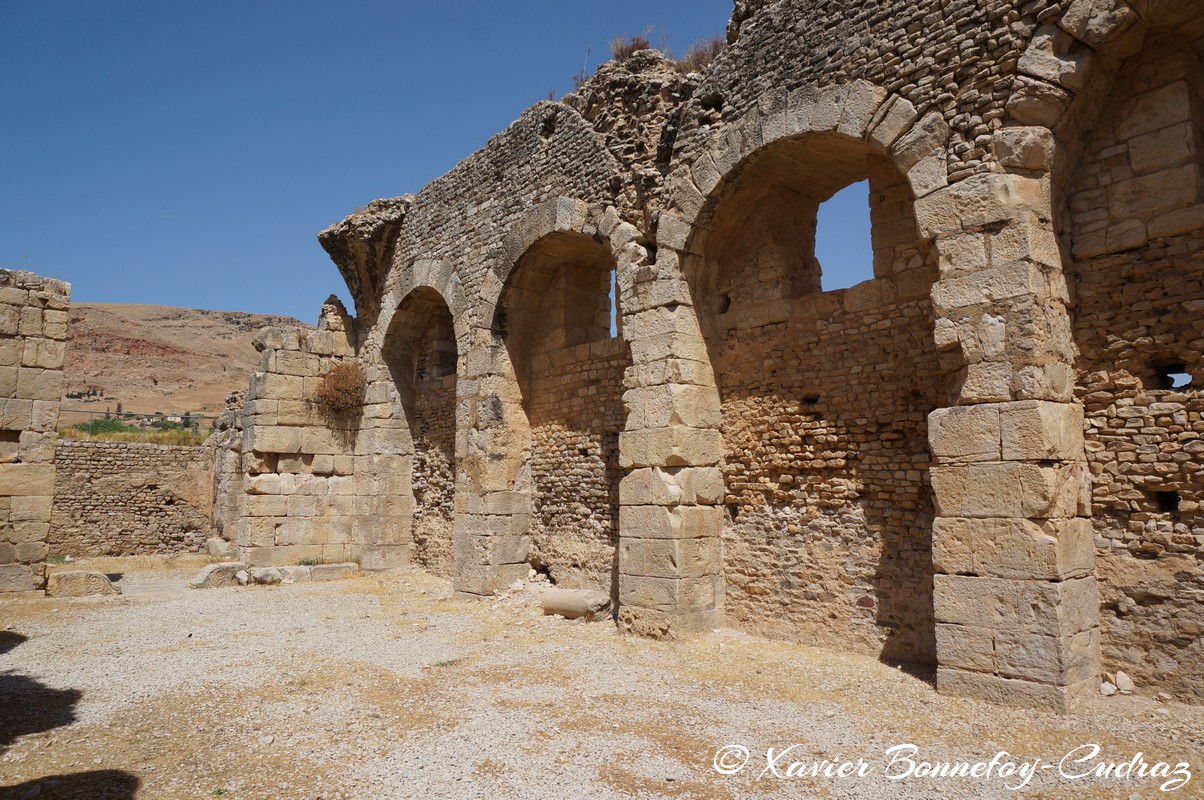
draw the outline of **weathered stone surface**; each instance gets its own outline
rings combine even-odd
[[[117,595],[122,593],[120,588],[112,583],[104,573],[93,571],[63,571],[50,573],[47,577],[46,586],[46,595],[52,597],[79,597],[99,595]]]
[[[580,590],[556,588],[548,588],[541,594],[542,609],[546,615],[559,615],[569,619],[585,618],[588,622],[611,617],[611,599],[608,594],[594,590]]]
[[[190,588],[196,589],[225,587],[239,585],[237,574],[245,570],[247,565],[241,562],[230,562],[206,565],[189,583]]]

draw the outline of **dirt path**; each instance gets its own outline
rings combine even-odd
[[[582,624],[539,615],[536,588],[491,601],[453,600],[448,582],[418,573],[394,573],[338,583],[193,591],[178,589],[182,574],[130,571],[122,579],[133,590],[123,599],[0,601],[0,788],[0,797],[173,798],[674,798],[1128,798],[1204,796],[1204,710],[1137,697],[1101,698],[1088,715],[1067,718],[940,697],[925,681],[867,658],[721,632],[671,644],[623,637],[610,624]],[[1100,761],[1191,762],[1191,781],[1181,790],[1162,794],[1153,778],[1102,781],[1061,777],[1056,763],[1068,752],[1087,743],[1101,745]],[[888,747],[910,743],[919,749],[913,760],[978,762],[1007,750],[1010,761],[1043,763],[1022,794],[1008,789],[1022,778],[889,778],[906,771],[905,750],[892,768]],[[768,750],[798,745],[777,767],[825,758],[867,763],[860,777],[760,777]],[[750,762],[737,774],[721,775],[714,768],[717,751],[730,744],[748,748]],[[723,764],[739,763],[743,750],[726,750]]]

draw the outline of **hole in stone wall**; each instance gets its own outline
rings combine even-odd
[[[820,399],[818,395],[807,395],[802,398],[802,403],[806,405],[814,405],[818,404]]]
[[[555,133],[558,119],[558,115],[556,111],[551,111],[544,119],[541,125],[540,132],[540,136],[545,140],[549,138]]]
[[[1178,361],[1167,361],[1153,365],[1154,379],[1153,389],[1178,389],[1189,388],[1193,382],[1193,377],[1187,370],[1185,363]]]
[[[1169,514],[1177,514],[1180,506],[1180,496],[1178,492],[1174,491],[1159,491],[1154,493],[1154,500],[1160,513]]]
[[[20,431],[12,430],[0,430],[0,463],[17,463],[19,460],[19,449]]]
[[[725,314],[730,310],[731,304],[731,299],[729,295],[725,294],[720,296],[717,310],[719,314]]]
[[[845,289],[873,278],[873,252],[869,197],[869,181],[865,180],[852,184],[841,190],[819,206],[815,243],[815,255],[821,267],[822,291]]]

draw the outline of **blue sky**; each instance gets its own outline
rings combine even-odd
[[[609,56],[607,41],[656,25],[679,54],[694,40],[723,33],[732,0],[476,2],[440,3],[290,0],[164,2],[39,0],[7,3],[0,33],[0,87],[7,107],[0,142],[0,268],[26,269],[72,282],[74,301],[142,303],[287,314],[312,322],[322,301],[333,291],[347,297],[338,272],[317,243],[315,233],[372,199],[415,191],[456,164],[551,90],[567,93],[589,50],[589,70]]]

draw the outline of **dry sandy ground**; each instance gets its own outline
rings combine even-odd
[[[1061,717],[941,697],[922,679],[861,656],[840,654],[723,631],[672,643],[623,637],[608,623],[583,624],[540,615],[535,586],[490,602],[454,599],[448,582],[417,572],[391,573],[336,583],[191,591],[180,588],[196,564],[141,573],[146,560],[102,565],[124,573],[125,597],[109,599],[0,601],[0,785],[0,797],[161,798],[796,798],[1127,798],[1204,797],[1204,709],[1134,697],[1101,698],[1086,715]],[[1085,743],[1102,747],[1100,757],[1065,771],[1077,774],[1100,762],[1190,762],[1191,782],[1173,793],[1158,790],[1165,778],[1075,779],[1059,775],[1058,760]],[[908,778],[905,760],[890,766],[888,747],[915,744],[915,761],[987,762],[1000,750],[1014,763],[1041,761],[1030,783],[1017,793],[1018,777]],[[791,762],[849,760],[865,774],[840,777],[785,776]],[[748,765],[731,776],[715,771],[716,753],[728,745],[748,748]],[[767,749],[798,745],[776,765],[783,777],[765,773]],[[743,760],[739,749],[727,751],[719,766]]]

